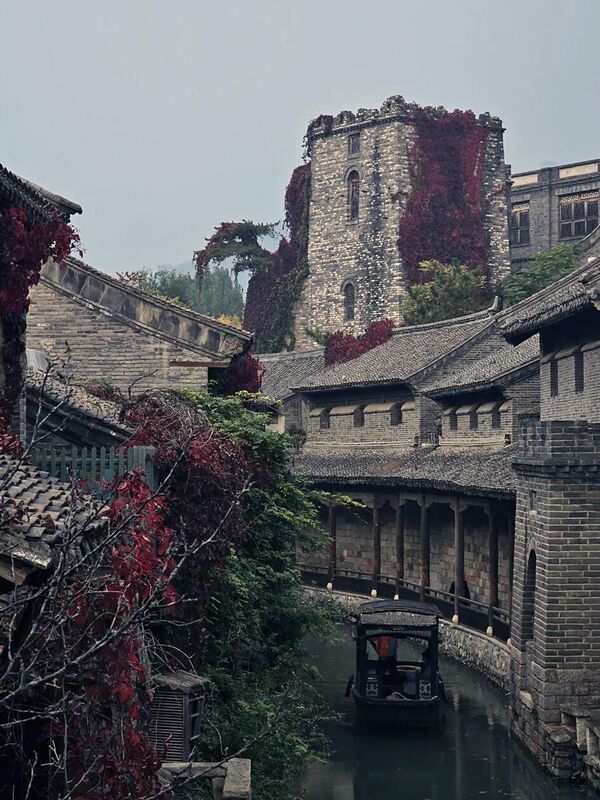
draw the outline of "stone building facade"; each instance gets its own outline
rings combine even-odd
[[[522,446],[513,464],[518,477],[517,494],[511,644],[511,709],[513,731],[557,777],[571,777],[585,766],[592,781],[597,784],[600,767],[598,738],[600,713],[600,581],[600,477],[599,356],[600,336],[600,262],[596,260],[509,311],[500,322],[509,341],[520,342],[535,333],[540,333],[541,366],[541,418],[523,421]]]
[[[523,268],[536,253],[549,250],[561,243],[577,244],[584,258],[600,256],[600,235],[598,231],[600,178],[599,164],[597,160],[544,168],[511,176],[509,233],[511,262],[514,269]]]
[[[185,388],[201,390],[206,388],[210,369],[227,368],[232,357],[245,351],[251,344],[250,334],[134,289],[120,281],[69,257],[63,264],[44,264],[39,284],[31,292],[31,304],[27,320],[27,343],[29,348],[43,351],[55,363],[64,364],[68,358],[70,371],[82,382],[105,380],[126,391],[132,385],[137,392],[149,388]]]
[[[343,329],[360,332],[372,321],[388,318],[399,324],[402,320],[400,304],[406,289],[406,280],[397,244],[400,222],[411,190],[410,153],[416,138],[414,120],[418,107],[398,96],[385,101],[379,110],[360,109],[356,114],[346,111],[339,113],[330,124],[325,120],[309,128],[308,141],[311,158],[311,189],[308,250],[309,274],[295,312],[294,335],[298,350],[314,346],[314,341],[306,334],[307,329],[333,331]],[[482,198],[485,234],[490,250],[490,272],[494,284],[507,273],[509,264],[507,237],[506,173],[504,161],[502,122],[497,118],[483,113],[477,123],[487,128],[482,181]],[[431,109],[439,117],[448,113],[443,109]]]

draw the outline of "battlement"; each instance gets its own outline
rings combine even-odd
[[[418,113],[424,112],[433,119],[440,119],[452,113],[442,106],[434,107],[421,107],[416,103],[406,101],[400,94],[388,98],[384,101],[380,109],[370,109],[362,108],[355,112],[344,110],[335,115],[322,115],[311,121],[306,132],[309,145],[312,139],[329,135],[333,133],[342,132],[346,133],[353,129],[357,130],[364,127],[396,121],[400,121],[408,123],[415,120]],[[476,117],[480,124],[491,129],[502,132],[504,128],[500,118],[485,112]]]
[[[520,452],[515,460],[516,464],[522,463],[526,464],[534,461],[566,466],[600,464],[600,423],[592,423],[582,420],[562,420],[540,421],[527,418],[522,420],[520,435]]]

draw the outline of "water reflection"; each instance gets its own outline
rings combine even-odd
[[[305,778],[306,797],[310,800],[465,800],[469,798],[515,798],[519,800],[586,800],[593,796],[584,790],[570,785],[556,783],[509,737],[505,697],[478,674],[447,659],[441,659],[440,668],[447,688],[448,700],[441,729],[434,732],[410,730],[394,733],[355,727],[352,700],[343,698],[346,682],[353,669],[354,647],[348,630],[334,646],[314,646],[315,657],[323,676],[322,693],[340,717],[329,725],[333,751],[329,763],[309,765]]]

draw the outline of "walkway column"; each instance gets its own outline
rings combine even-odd
[[[402,496],[398,496],[395,525],[396,561],[396,596],[399,597],[402,579],[404,579],[404,550],[405,524],[404,501]]]
[[[337,561],[337,507],[332,503],[329,507],[328,525],[330,542],[329,543],[329,569],[328,573],[329,577],[329,582],[333,585],[334,579],[336,575]]]
[[[515,535],[515,510],[511,507],[507,515],[508,535],[509,561],[509,573],[508,577],[509,587],[509,598],[508,609],[512,621],[512,598],[513,590],[514,568],[514,557]]]
[[[454,614],[452,622],[457,625],[460,619],[459,599],[463,596],[465,579],[464,578],[464,532],[462,516],[462,511],[460,507],[460,502],[457,497],[453,502],[454,516],[454,552],[455,556],[454,603]]]
[[[379,577],[381,570],[381,527],[379,509],[374,495],[373,500],[373,513],[372,520],[373,538],[372,536],[373,550],[372,558],[373,564],[372,595],[377,597],[377,590]]]
[[[498,529],[496,523],[495,508],[491,502],[487,506],[488,520],[489,563],[489,612],[487,634],[493,637],[493,608],[498,606]]]
[[[420,562],[419,566],[420,582],[420,598],[422,602],[425,598],[425,591],[430,585],[430,537],[428,508],[426,495],[422,493],[421,500],[420,537]]]

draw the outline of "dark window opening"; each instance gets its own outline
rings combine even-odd
[[[491,418],[491,423],[492,429],[497,430],[501,428],[501,414],[499,409],[500,408],[496,407],[492,409]]]
[[[522,639],[523,643],[532,640],[534,636],[535,612],[536,572],[536,553],[532,550],[529,555],[526,572],[523,596],[522,629]]]
[[[478,428],[478,416],[476,408],[475,410],[471,411],[469,415],[469,426],[471,430],[477,430]]]
[[[458,421],[457,414],[454,412],[449,415],[449,429],[452,431],[457,431],[458,429]]]
[[[510,244],[514,245],[525,244],[529,244],[530,240],[529,219],[529,203],[520,203],[512,206],[509,230]]]
[[[402,403],[397,403],[392,406],[390,413],[390,426],[397,426],[401,424],[403,420],[402,415]]]
[[[360,406],[354,409],[353,416],[354,427],[363,427],[365,418],[364,411],[364,407]]]
[[[350,155],[358,154],[360,151],[360,133],[354,133],[349,135],[348,140],[348,151]]]
[[[344,288],[343,292],[344,294],[344,306],[345,320],[350,321],[354,319],[355,313],[355,289],[352,283],[348,283]]]
[[[554,359],[550,361],[550,394],[552,398],[558,396],[559,391],[558,368],[558,362]]]
[[[359,206],[360,202],[359,198],[360,180],[358,172],[353,170],[348,177],[348,196],[349,214],[350,220],[355,221],[359,219]]]
[[[466,599],[470,599],[470,591],[466,580],[464,580],[463,585],[463,591],[460,596]],[[453,581],[449,589],[449,594],[454,595],[455,593],[455,581]]]
[[[320,414],[320,429],[330,429],[330,409],[324,409]]]
[[[575,236],[585,236],[598,226],[599,210],[598,193],[593,194],[566,196],[560,198],[560,238],[569,238]]]
[[[584,391],[584,353],[579,349],[574,355],[575,388],[575,393],[580,393]]]

